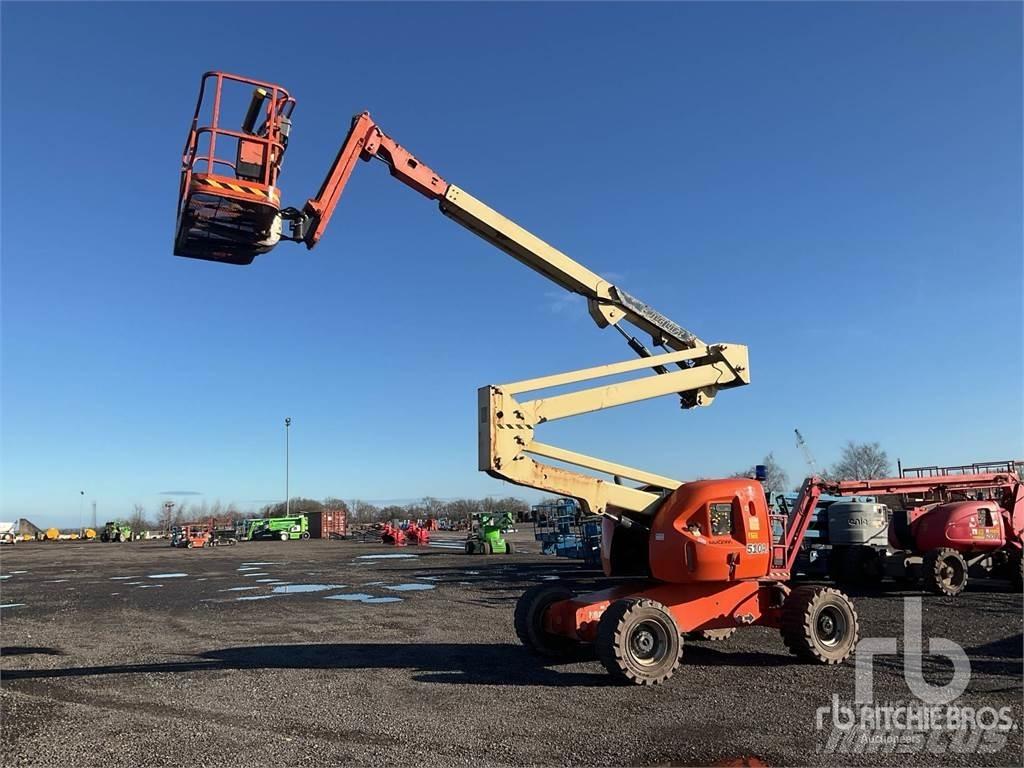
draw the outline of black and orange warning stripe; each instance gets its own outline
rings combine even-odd
[[[235,182],[222,181],[203,176],[201,177],[197,176],[193,178],[193,183],[199,185],[204,185],[219,189],[229,190],[241,193],[254,195],[265,198],[276,204],[279,202],[279,192],[275,187],[266,188],[248,185]]]

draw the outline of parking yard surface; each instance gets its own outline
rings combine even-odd
[[[745,759],[771,765],[1020,765],[1022,712],[1021,595],[1005,593],[1002,582],[976,582],[958,599],[923,596],[923,635],[949,638],[965,647],[972,664],[971,684],[958,703],[977,708],[1011,706],[1016,726],[998,752],[839,755],[820,751],[814,713],[835,694],[853,699],[854,665],[829,668],[797,664],[775,631],[748,627],[723,643],[686,642],[683,664],[668,685],[649,689],[614,686],[597,661],[545,665],[519,645],[511,618],[518,593],[535,582],[560,578],[586,591],[603,580],[571,562],[535,554],[466,556],[454,536],[441,534],[430,547],[393,548],[351,541],[263,542],[205,550],[175,550],[159,542],[22,544],[0,552],[2,765],[121,766],[446,765],[710,765]],[[918,592],[855,596],[863,637],[903,637],[903,598]],[[899,657],[880,657],[875,670],[875,700],[911,700]],[[950,680],[949,664],[926,656],[925,677],[936,684]],[[527,534],[512,539],[531,549]]]

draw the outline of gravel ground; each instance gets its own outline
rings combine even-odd
[[[5,765],[102,766],[503,765],[1020,765],[1022,709],[1021,596],[1004,592],[1000,582],[976,582],[958,600],[923,596],[924,635],[953,639],[967,650],[972,666],[971,685],[957,703],[977,708],[1010,706],[1016,725],[996,752],[841,754],[822,750],[814,713],[835,695],[853,698],[854,665],[825,668],[794,663],[774,630],[748,627],[721,644],[687,642],[683,665],[669,684],[651,689],[614,686],[596,661],[545,665],[519,646],[512,625],[513,605],[524,586],[558,577],[585,590],[602,580],[572,563],[542,555],[468,556],[445,545],[443,533],[432,547],[397,549],[354,542],[263,542],[206,550],[174,550],[156,541],[122,545],[90,543],[23,544],[3,550],[0,572],[2,759]],[[863,637],[903,636],[903,597],[916,591],[856,596]],[[901,657],[881,657],[875,669],[875,700],[909,701]],[[950,666],[926,656],[925,677],[936,684],[950,680]],[[535,549],[526,534],[517,535],[523,549]]]

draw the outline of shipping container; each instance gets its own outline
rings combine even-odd
[[[313,538],[347,538],[349,534],[348,525],[348,509],[326,509],[322,511],[306,513],[308,517],[309,534]]]

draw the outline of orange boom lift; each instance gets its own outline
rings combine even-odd
[[[684,632],[712,638],[755,623],[779,628],[788,648],[801,659],[830,665],[848,659],[858,638],[858,618],[850,599],[828,587],[787,587],[787,582],[822,486],[816,478],[807,479],[791,517],[771,516],[761,483],[741,478],[686,482],[539,442],[535,432],[548,421],[676,393],[684,409],[709,406],[719,392],[750,383],[747,350],[742,344],[710,344],[525,230],[433,171],[382,131],[366,112],[357,115],[317,194],[301,208],[279,208],[277,182],[287,145],[294,100],[283,87],[222,73],[206,73],[184,153],[175,254],[245,265],[286,239],[313,247],[320,241],[358,160],[382,160],[393,177],[438,204],[442,213],[562,287],[587,298],[589,315],[601,329],[613,325],[639,359],[479,389],[479,468],[497,478],[577,499],[584,513],[604,515],[603,564],[608,576],[632,576],[636,580],[596,593],[575,595],[562,585],[541,584],[525,592],[515,608],[515,628],[522,641],[541,655],[573,655],[582,644],[592,645],[610,673],[623,683],[656,684],[668,679],[680,663]],[[224,83],[240,84],[254,89],[238,131],[222,128]],[[518,400],[523,393],[627,374],[635,378],[534,400]],[[211,123],[199,127],[205,96],[212,90]],[[649,336],[656,353],[625,329],[628,325]]]

